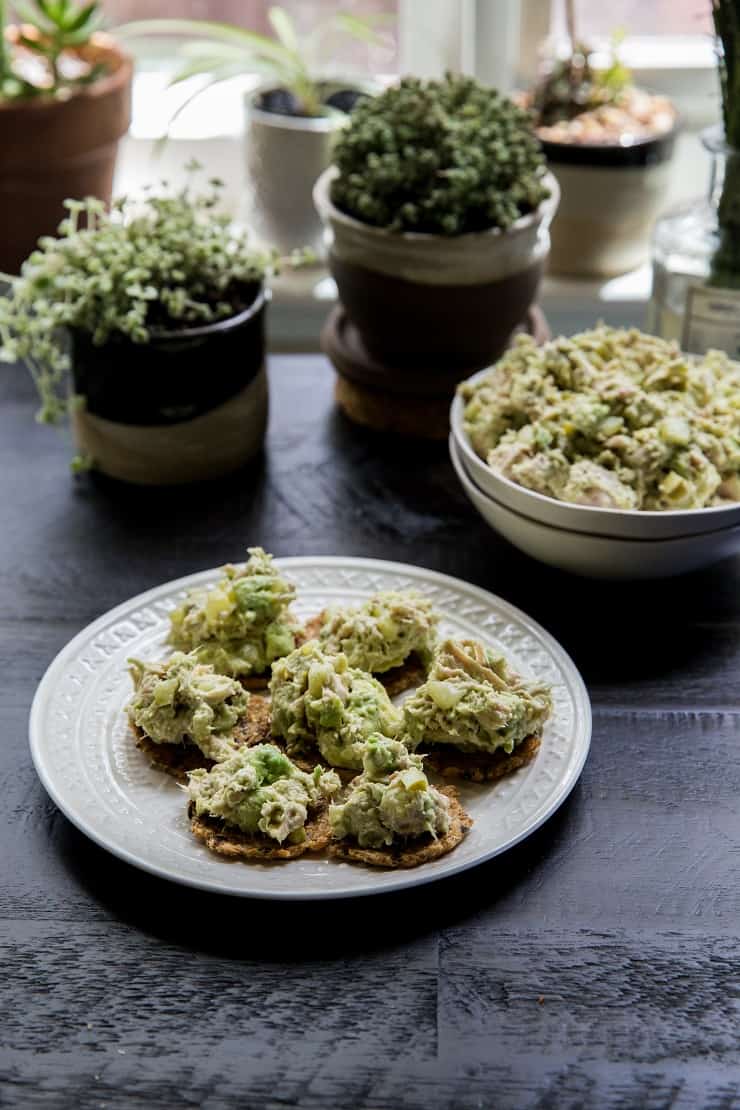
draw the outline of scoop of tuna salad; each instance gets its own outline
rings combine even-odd
[[[130,721],[156,743],[169,744],[193,743],[209,758],[218,760],[234,748],[231,734],[238,720],[248,711],[249,695],[237,681],[215,672],[212,666],[201,661],[196,653],[175,652],[167,662],[145,662],[135,659],[128,661],[135,691],[127,709]]]
[[[717,350],[700,357],[683,354],[675,343],[634,330],[623,330],[601,326],[569,338],[558,338],[538,347],[530,336],[521,336],[486,376],[459,387],[465,402],[463,427],[476,453],[497,473],[526,488],[565,502],[615,509],[658,510],[694,509],[740,500],[740,365]]]
[[[401,743],[375,734],[368,738],[363,759],[363,773],[351,783],[348,796],[342,803],[330,805],[329,817],[335,838],[355,838],[360,847],[377,848],[429,834],[435,839],[446,834],[449,827],[449,800],[431,785],[423,771],[421,759],[409,753]]]
[[[273,661],[294,649],[297,624],[288,608],[295,595],[295,587],[280,574],[273,564],[272,556],[257,547],[248,549],[249,559],[243,567],[225,566],[223,576],[214,587],[200,587],[190,590],[184,602],[171,613],[170,643],[183,650],[200,649],[200,659],[224,674],[240,677],[264,673]]]
[[[312,774],[303,773],[287,756],[270,743],[236,749],[228,758],[214,766],[210,771],[197,770],[190,773],[187,790],[196,815],[215,817],[245,833],[262,834],[279,842],[301,843],[305,838],[304,829],[310,810],[337,793],[341,785],[337,773],[317,767]]]
[[[392,703],[382,685],[369,674],[349,666],[346,656],[328,654],[317,641],[310,641],[273,664],[271,684],[273,735],[283,739],[289,752],[309,751],[317,748],[326,761],[334,766],[355,769],[361,768],[365,744],[370,734],[379,732],[392,737],[401,729],[402,714]]]
[[[373,673],[383,673],[404,663],[413,652],[426,664],[431,658],[435,640],[435,629],[438,619],[429,600],[415,591],[388,591],[379,593],[359,607],[329,609],[320,631],[321,646],[330,653],[343,653],[347,658],[349,665]]]
[[[431,667],[428,680],[403,704],[404,728],[401,738],[410,748],[440,744],[451,745],[465,752],[493,752],[499,749],[511,754],[517,744],[540,731],[552,708],[550,689],[544,683],[524,681],[511,671],[503,658],[475,641],[446,640],[439,647]]]

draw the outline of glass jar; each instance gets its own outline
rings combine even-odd
[[[706,199],[685,202],[669,211],[656,223],[652,240],[653,288],[648,317],[649,330],[665,338],[677,340],[685,351],[701,354],[712,348],[724,350],[734,358],[740,358],[740,152],[726,145],[721,126],[704,131],[702,142],[712,158],[709,193]]]

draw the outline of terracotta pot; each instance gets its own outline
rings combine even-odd
[[[79,52],[87,61],[106,63],[111,72],[88,87],[76,91],[67,99],[44,99],[0,102],[0,270],[16,274],[41,235],[54,234],[65,213],[63,200],[91,195],[110,202],[118,140],[129,128],[132,70],[132,62],[106,34],[96,34]],[[16,32],[11,28],[9,38],[13,41]]]
[[[268,397],[264,358],[265,290],[259,287],[250,306],[234,316],[209,325],[155,334],[148,344],[135,344],[123,336],[111,338],[103,347],[95,347],[88,333],[73,332],[71,338],[74,390],[83,401],[72,412],[74,433],[80,452],[91,457],[96,469],[112,477],[140,484],[168,485],[218,477],[239,468],[259,451],[263,442],[268,414]]]
[[[571,144],[543,141],[543,149],[551,170],[558,180],[561,191],[561,203],[551,229],[551,250],[548,265],[549,272],[574,276],[608,277],[630,271],[647,261],[653,224],[665,205],[677,127],[670,132],[626,146]]]
[[[333,234],[328,265],[338,285],[339,297],[370,355],[392,366],[463,374],[491,363],[503,352],[515,327],[520,324],[535,299],[549,248],[548,227],[558,203],[558,183],[548,174],[551,196],[533,213],[523,217],[505,231],[495,229],[449,237],[415,233],[395,233],[363,223],[338,209],[330,199],[331,182],[338,172],[333,166],[320,177],[314,189],[314,203]]]
[[[263,241],[286,253],[296,248],[308,247],[321,258],[325,254],[323,226],[313,204],[312,189],[318,177],[330,165],[334,139],[338,131],[347,121],[347,115],[333,115],[315,118],[289,115],[261,107],[264,97],[279,90],[268,88],[246,95],[246,161],[249,196],[249,222]],[[327,93],[347,89],[370,94],[376,89],[371,83],[346,82],[326,83]]]

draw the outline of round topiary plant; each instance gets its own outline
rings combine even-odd
[[[359,102],[336,144],[334,160],[339,172],[331,185],[331,200],[341,210],[364,223],[397,232],[420,232],[450,236],[496,228],[507,229],[520,217],[535,210],[550,193],[543,179],[547,167],[527,113],[496,91],[466,77],[448,74],[441,82],[406,78],[379,96]]]

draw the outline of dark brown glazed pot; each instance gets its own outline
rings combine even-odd
[[[523,217],[505,231],[497,229],[451,237],[425,234],[397,233],[364,224],[336,208],[330,197],[331,182],[337,171],[332,167],[318,179],[314,191],[315,206],[333,234],[329,260],[341,302],[370,356],[394,367],[396,371],[439,372],[459,378],[491,363],[503,352],[515,327],[521,323],[536,296],[549,246],[548,228],[560,197],[556,181],[548,174],[547,182],[552,194],[535,212]]]
[[[240,468],[261,449],[268,416],[268,391],[264,360],[264,319],[267,296],[263,286],[254,286],[250,306],[224,320],[176,331],[153,333],[149,343],[135,344],[123,336],[112,337],[103,346],[94,346],[88,334],[74,331],[71,336],[72,376],[78,403],[72,407],[72,422],[79,453],[90,458],[98,471],[114,478],[138,484],[169,485],[216,478]]]
[[[0,102],[0,271],[16,274],[43,234],[54,234],[65,214],[64,199],[91,196],[110,202],[118,140],[127,132],[130,121],[132,62],[107,34],[96,34],[78,53],[91,63],[105,62],[110,72],[89,86],[74,92],[68,99],[46,99]]]
[[[524,269],[502,278],[474,285],[450,284],[431,285],[409,281],[342,260],[330,252],[329,265],[348,315],[362,335],[366,348],[375,358],[388,363],[432,370],[439,365],[457,375],[487,366],[503,352],[514,329],[522,320],[536,296],[543,270],[544,259],[538,259]]]

